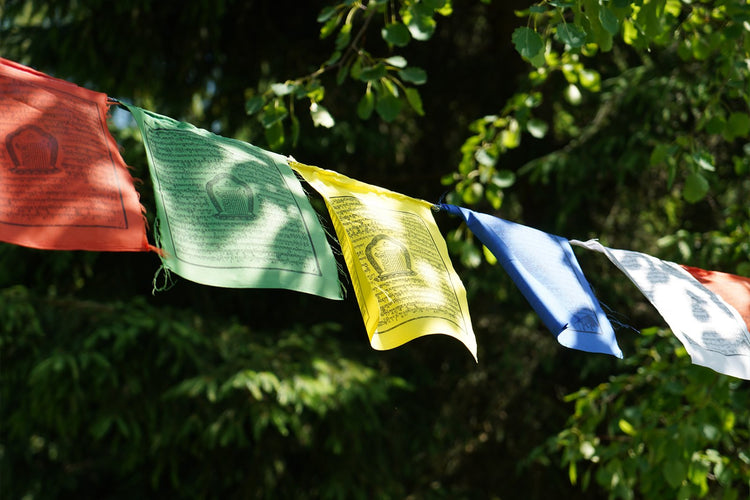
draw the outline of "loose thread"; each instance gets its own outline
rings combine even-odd
[[[152,296],[159,292],[167,291],[174,287],[177,282],[173,280],[171,271],[164,264],[163,260],[166,256],[166,253],[163,249],[161,244],[160,225],[160,221],[158,217],[154,220],[154,237],[155,243],[154,247],[156,252],[162,260],[162,263],[155,273],[152,283]],[[164,275],[163,282],[163,286],[158,284],[159,279],[162,274]]]
[[[172,274],[168,268],[163,264],[157,269],[152,282],[152,295],[156,295],[157,292],[162,292],[167,291],[174,287],[176,283],[172,278]],[[160,286],[158,283],[159,279],[162,274],[164,275],[163,281],[163,285]]]
[[[613,324],[618,327],[622,329],[630,329],[636,333],[640,333],[640,330],[632,326],[617,319],[617,316],[623,317],[623,315],[615,311],[611,308],[605,303],[600,300],[600,304],[605,312],[607,319]]]

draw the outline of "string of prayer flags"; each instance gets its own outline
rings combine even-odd
[[[750,278],[735,275],[716,271],[710,271],[683,265],[682,267],[686,270],[704,286],[718,295],[730,305],[735,308],[743,319],[748,329],[750,330]]]
[[[655,307],[688,352],[693,363],[710,368],[720,373],[750,380],[750,334],[739,313],[719,296],[704,286],[681,266],[640,252],[608,248],[593,239],[586,242],[571,240],[572,244],[605,254],[638,288]]]
[[[469,229],[495,256],[550,331],[554,334],[561,345],[571,348],[585,351],[610,354],[622,359],[622,352],[617,344],[613,329],[584,275],[567,239],[519,224],[457,206],[442,203],[439,208],[464,219]]]
[[[212,286],[242,288],[283,288],[339,300],[343,298],[336,262],[324,231],[298,180],[283,157],[237,140],[222,137],[168,117],[128,105],[142,133],[155,192],[158,223],[158,241],[163,251],[162,261],[165,268],[191,281]]]
[[[149,251],[143,214],[130,174],[107,127],[107,96],[49,76],[17,63],[0,58],[0,206],[0,240],[28,247],[52,250]]]
[[[341,246],[372,347],[379,350],[394,348],[418,337],[430,334],[445,334],[460,340],[476,359],[476,341],[469,316],[465,290],[451,263],[445,242],[434,221],[429,203],[354,180],[332,171],[292,162],[291,166],[314,188],[322,195],[326,203]]]

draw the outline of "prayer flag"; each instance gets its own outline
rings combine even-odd
[[[623,357],[611,325],[601,307],[583,273],[567,239],[519,224],[450,204],[441,204],[440,208],[465,220],[468,227],[495,256],[550,331],[556,336],[559,343],[567,347],[592,352],[611,354],[619,358]]]
[[[735,308],[743,319],[748,329],[750,329],[750,278],[735,275],[716,271],[709,271],[698,268],[682,265],[688,272],[707,288],[717,294],[730,305]]]
[[[145,220],[131,176],[107,127],[106,117],[107,109],[106,95],[79,87],[71,83],[54,78],[14,62],[0,58],[0,179],[0,240],[33,248],[58,250],[127,251],[144,251],[149,249],[145,228]]]
[[[603,253],[632,281],[656,308],[676,336],[683,344],[694,364],[705,366],[718,372],[745,379],[750,379],[750,335],[744,322],[737,311],[723,300],[720,296],[706,288],[681,266],[640,252],[608,248],[593,239],[586,242],[571,240],[572,244]]]
[[[379,350],[392,349],[418,337],[431,334],[444,334],[457,338],[465,345],[476,359],[476,342],[469,316],[465,290],[450,261],[445,242],[435,223],[429,203],[354,180],[332,171],[293,162],[292,166],[322,195],[328,207],[352,279],[355,292],[372,347]]]
[[[298,180],[283,157],[240,141],[219,136],[185,123],[133,106],[128,106],[142,132],[156,197],[159,242],[163,250],[163,263],[166,268],[194,282],[221,287],[248,288],[283,288],[340,300],[342,295],[337,266],[323,229]]]

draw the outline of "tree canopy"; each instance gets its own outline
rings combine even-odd
[[[657,313],[618,271],[594,256],[577,254],[586,274],[617,325],[625,360],[560,348],[494,259],[457,220],[437,214],[467,292],[479,349],[478,365],[453,338],[430,335],[391,351],[375,352],[369,346],[353,294],[343,303],[279,290],[237,290],[206,287],[180,279],[170,290],[152,293],[159,258],[152,254],[42,251],[4,244],[0,245],[0,489],[9,498],[92,497],[307,498],[745,498],[750,492],[750,395],[748,383],[694,365]],[[750,277],[750,4],[744,0],[484,0],[206,1],[6,0],[0,4],[0,56],[174,118],[398,192],[436,202],[441,198],[570,238],[598,238],[607,245],[640,251],[681,263]],[[155,208],[141,137],[127,112],[113,114],[112,130],[134,175],[152,227]],[[309,190],[323,220],[326,211]]]

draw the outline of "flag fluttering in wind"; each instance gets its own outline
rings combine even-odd
[[[158,223],[158,241],[163,252],[162,258],[165,268],[194,282],[221,287],[246,288],[280,288],[309,293],[332,299],[342,299],[337,266],[323,229],[298,180],[283,157],[240,141],[219,136],[186,123],[129,105],[143,136],[155,192]]]
[[[622,353],[616,341],[613,329],[584,275],[567,239],[489,215],[444,203],[440,208],[463,218],[471,231],[495,256],[548,328],[557,338],[558,342],[567,347],[590,352],[606,353],[622,358]]]
[[[736,309],[703,285],[681,266],[640,252],[608,248],[593,239],[586,242],[571,240],[572,244],[605,254],[638,288],[654,306],[686,349],[694,364],[708,367],[718,372],[744,379],[750,379],[750,337],[747,326]]]
[[[149,249],[145,229],[145,220],[131,176],[107,127],[107,96],[49,76],[14,62],[0,58],[0,240],[33,248],[57,250],[126,251],[144,251]]]
[[[476,359],[476,341],[470,321],[464,288],[453,268],[447,252],[446,244],[435,223],[429,203],[348,178],[335,172],[293,162],[292,166],[322,195],[327,205],[337,233],[372,347],[380,350],[394,348],[420,336],[431,334],[443,334],[455,337],[465,345]]]
[[[682,265],[688,272],[707,288],[720,296],[730,305],[735,308],[743,319],[748,329],[750,329],[750,278],[722,272],[705,270],[699,268]]]

